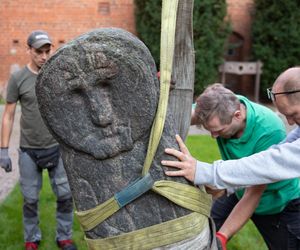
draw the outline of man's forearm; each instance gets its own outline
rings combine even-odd
[[[16,104],[7,104],[5,107],[5,111],[4,111],[2,119],[1,134],[1,146],[2,148],[7,147],[9,146],[9,142],[13,126],[14,121],[14,117]]]
[[[246,189],[245,193],[241,199],[236,205],[222,226],[219,230],[219,232],[220,232],[227,236],[227,238],[230,238],[241,229],[252,215],[254,212],[257,206],[258,205],[262,194],[265,189],[266,185],[257,185],[259,186],[254,186]]]
[[[9,141],[12,129],[11,130],[12,124],[11,126],[11,121],[3,120],[2,124],[1,135],[1,147],[4,148],[9,146]],[[12,122],[13,124],[13,121]]]
[[[197,164],[195,178],[195,184],[199,185],[204,184],[209,184],[221,189],[233,188],[254,185],[270,183],[286,179],[296,178],[300,176],[300,163],[299,159],[300,153],[300,139],[296,139],[294,142],[277,145],[268,150],[237,160],[220,161],[216,161],[212,164],[203,163],[198,161]]]

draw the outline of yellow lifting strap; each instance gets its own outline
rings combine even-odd
[[[112,237],[101,239],[91,239],[85,238],[90,250],[111,249],[152,249],[159,246],[168,245],[198,235],[207,224],[211,206],[211,197],[198,188],[186,184],[165,180],[161,180],[154,183],[151,190],[165,197],[175,203],[194,212],[188,215],[169,221],[138,230]],[[162,133],[164,125],[167,108],[173,60],[177,10],[178,0],[163,0],[162,11],[161,45],[160,88],[160,96],[156,116],[152,126],[147,153],[142,173],[145,178],[147,176],[158,146]],[[84,231],[88,231],[92,229],[119,210],[121,207],[115,196],[96,207],[88,210],[76,212],[81,225]]]
[[[159,247],[172,244],[172,243],[180,241],[197,236],[204,228],[208,227],[208,220],[206,216],[201,215],[197,213],[191,213],[191,214],[169,221],[157,225],[152,226],[117,236],[101,239],[89,239],[85,238],[89,248],[89,250],[148,250]]]
[[[171,77],[173,62],[175,42],[176,21],[178,2],[178,0],[164,0],[162,4],[162,14],[161,29],[160,62],[160,95],[159,99],[158,108],[155,119],[152,126],[148,147],[148,149],[142,173],[143,176],[147,174],[149,170],[156,152],[163,131],[167,109],[168,102]]]
[[[152,188],[153,191],[161,195],[175,203],[183,207],[206,216],[209,217],[211,205],[211,197],[196,187],[181,183],[163,180],[155,182]],[[84,231],[88,231],[92,229],[119,210],[121,208],[115,198],[114,196],[105,202],[91,209],[83,211],[77,211],[75,212],[82,227]]]

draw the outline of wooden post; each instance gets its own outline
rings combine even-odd
[[[189,131],[191,115],[191,108],[193,100],[193,96],[195,67],[195,59],[193,41],[193,25],[192,21],[193,15],[193,0],[179,0],[177,18],[176,28],[175,49],[173,65],[172,78],[175,82],[175,89],[170,91],[168,108],[173,113],[178,134],[184,139],[185,139]]]

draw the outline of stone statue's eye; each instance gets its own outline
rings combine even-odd
[[[99,52],[95,54],[93,60],[94,58],[94,67],[99,69],[100,68],[104,68],[108,66],[109,64],[109,62],[104,54],[100,52]]]
[[[72,58],[63,57],[63,59],[59,61],[58,62],[58,67],[61,71],[65,80],[71,80],[77,78],[81,71],[81,69],[77,62]]]
[[[96,52],[86,54],[87,58],[87,59],[90,66],[94,69],[99,69],[107,67],[109,64],[109,62],[107,58],[104,53],[100,51],[96,51]]]
[[[110,86],[111,84],[109,80],[107,79],[105,80],[99,80],[97,83],[98,86],[105,88]]]

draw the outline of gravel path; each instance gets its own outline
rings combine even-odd
[[[18,151],[19,143],[20,131],[19,127],[20,115],[20,108],[18,104],[16,111],[16,112],[13,129],[10,142],[9,153],[12,160],[12,168],[13,168],[12,172],[6,173],[1,167],[0,170],[0,202],[2,202],[10,191],[12,190],[19,178],[18,159]],[[1,122],[2,120],[2,116],[4,109],[4,105],[0,105],[0,112]]]

